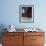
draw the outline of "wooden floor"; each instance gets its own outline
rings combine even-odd
[[[2,46],[2,44],[0,44],[0,46]],[[46,46],[46,44],[43,45]]]

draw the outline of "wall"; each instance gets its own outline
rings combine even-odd
[[[36,27],[42,28],[46,33],[46,7],[45,3],[46,5],[46,0],[0,0],[0,28],[1,26],[0,30],[1,32],[2,27],[4,27],[10,24],[12,24],[17,28],[21,28],[19,29],[23,28],[21,29],[26,28],[38,28]],[[19,20],[19,5],[34,5],[34,22],[32,23],[20,23]]]
[[[46,28],[46,21],[45,23],[46,15],[45,17],[46,13],[45,14],[46,10],[46,6],[45,5],[46,1],[41,0],[43,1],[37,0],[26,0],[28,1],[24,0],[1,0],[1,11],[0,20],[0,24],[4,24],[6,26],[10,24],[16,25],[14,26],[17,28],[27,28],[31,27],[29,28],[34,27],[39,27],[40,26]],[[34,5],[34,23],[20,23],[19,20],[19,5]]]
[[[0,17],[1,15],[0,19],[0,23],[6,25],[6,26],[10,24],[16,25],[14,26],[17,28],[28,28],[31,27],[29,28],[34,27],[38,27],[39,25],[39,15],[40,17],[39,12],[39,5],[40,1],[32,0],[26,0],[28,1],[24,0],[2,0],[1,3],[1,13]],[[20,23],[19,20],[19,5],[34,5],[34,23]]]

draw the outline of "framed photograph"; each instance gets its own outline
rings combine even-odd
[[[28,22],[26,23],[30,22],[34,22],[34,5],[20,5],[19,8],[19,21],[22,22]]]

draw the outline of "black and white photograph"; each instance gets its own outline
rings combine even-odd
[[[31,22],[35,21],[34,20],[34,5],[20,5],[19,10],[20,19],[19,17],[20,21],[21,22],[28,22],[26,23]]]

